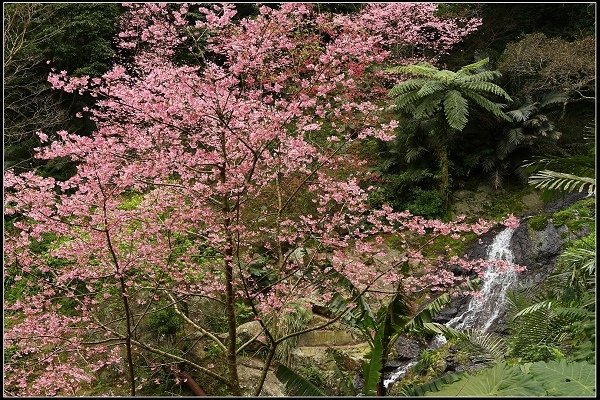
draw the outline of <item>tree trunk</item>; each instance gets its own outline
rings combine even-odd
[[[239,383],[237,368],[237,357],[236,353],[237,347],[237,338],[236,329],[237,327],[235,311],[235,296],[233,288],[233,240],[229,225],[230,221],[227,216],[225,223],[226,227],[227,243],[225,251],[225,266],[226,300],[226,311],[228,323],[228,332],[227,355],[228,364],[232,393],[235,396],[241,396],[241,389]]]
[[[438,155],[440,166],[440,183],[439,190],[443,200],[444,210],[447,210],[449,206],[449,164],[447,147],[444,143],[438,150]]]

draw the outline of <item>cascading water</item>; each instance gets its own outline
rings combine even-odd
[[[406,374],[411,366],[415,365],[417,363],[414,361],[412,361],[398,368],[392,373],[388,379],[384,380],[384,388],[388,388],[390,384],[396,382],[398,379]]]
[[[483,276],[483,285],[478,296],[472,298],[468,305],[468,309],[462,314],[452,319],[445,324],[448,326],[460,330],[472,328],[484,332],[486,332],[504,309],[506,301],[506,296],[508,288],[517,281],[517,275],[515,271],[511,269],[504,271],[497,271],[493,268],[489,268]],[[513,262],[513,255],[510,249],[510,242],[515,230],[512,228],[507,228],[496,236],[487,253],[487,260],[503,260]]]
[[[471,299],[465,312],[447,322],[445,325],[459,330],[470,329],[476,329],[485,333],[504,309],[507,291],[512,284],[516,282],[518,276],[514,270],[500,271],[490,267],[483,276],[483,285],[478,296]],[[514,233],[515,229],[511,228],[506,228],[495,237],[493,243],[489,246],[486,259],[491,260],[498,260],[513,261],[513,255],[510,249],[510,242]],[[410,362],[396,369],[384,383],[386,388],[406,374],[408,369],[417,362]],[[438,348],[447,342],[446,338],[442,335],[436,335],[429,348]]]

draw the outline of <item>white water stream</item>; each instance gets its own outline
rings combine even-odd
[[[384,387],[387,388],[390,384],[395,382],[401,377],[407,373],[408,369],[412,366],[416,364],[416,361],[412,361],[400,367],[393,372],[388,379],[384,380]]]
[[[516,282],[517,276],[516,272],[512,270],[499,272],[490,267],[483,276],[483,285],[478,296],[471,299],[465,312],[447,322],[446,326],[460,330],[469,329],[475,329],[486,332],[505,308],[507,291],[512,284]],[[510,242],[515,230],[511,228],[506,228],[496,236],[488,249],[486,259],[491,260],[500,260],[513,261],[513,255],[510,249]],[[404,375],[415,362],[410,362],[394,371],[389,378],[383,382],[386,388]],[[437,335],[431,343],[431,348],[437,348],[448,342],[443,335]]]
[[[471,299],[468,305],[468,309],[462,314],[452,319],[445,324],[448,326],[459,330],[472,329],[476,329],[482,332],[487,332],[487,331],[505,308],[507,291],[511,285],[515,283],[517,279],[517,275],[515,271],[511,270],[499,272],[493,268],[489,268],[483,276],[483,285],[478,296]],[[513,261],[513,255],[510,249],[510,242],[515,230],[511,228],[507,228],[496,236],[487,253],[487,260],[500,260]]]

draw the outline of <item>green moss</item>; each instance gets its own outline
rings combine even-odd
[[[592,197],[581,200],[575,203],[569,207],[553,214],[551,218],[554,225],[558,227],[565,225],[572,231],[578,231],[585,227],[591,230],[595,230],[595,198]]]
[[[529,227],[535,231],[541,231],[545,229],[547,225],[549,220],[549,216],[546,214],[540,214],[529,219],[528,224]]]
[[[144,195],[140,193],[134,193],[136,192],[129,194],[128,196],[124,196],[124,198],[122,202],[117,208],[121,210],[125,210],[126,211],[135,209],[140,205],[144,198]]]

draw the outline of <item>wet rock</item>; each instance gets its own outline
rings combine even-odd
[[[414,339],[403,336],[400,336],[396,342],[394,348],[395,346],[396,357],[399,359],[408,360],[416,358],[419,354],[422,348],[423,347],[419,341]]]
[[[586,197],[588,193],[582,192],[577,192],[573,193],[568,193],[563,196],[560,196],[552,201],[545,205],[544,210],[546,212],[555,212],[563,209],[568,207],[577,201],[582,199]]]

